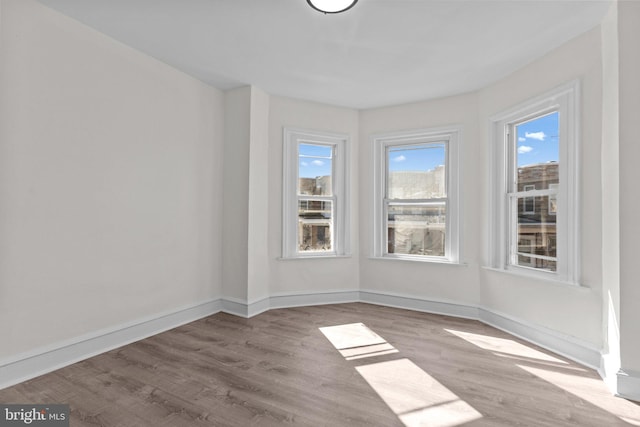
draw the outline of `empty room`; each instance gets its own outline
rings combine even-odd
[[[636,126],[640,111],[640,0],[0,0],[0,426],[554,426],[640,426],[640,282],[635,257],[640,234],[640,152]]]

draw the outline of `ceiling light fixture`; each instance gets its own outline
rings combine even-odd
[[[356,4],[358,0],[307,0],[307,3],[314,9],[325,14],[335,14],[343,12],[351,8]]]

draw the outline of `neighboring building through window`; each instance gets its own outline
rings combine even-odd
[[[535,197],[525,197],[527,198],[523,198],[521,202],[522,204],[521,208],[522,208],[523,213],[530,214],[534,214],[535,212]],[[535,185],[524,185],[523,188],[524,191],[528,191],[535,190]]]
[[[577,176],[577,84],[571,84],[514,109],[493,119],[494,143],[493,199],[492,265],[498,268],[540,274],[551,273],[561,280],[577,283],[579,253],[577,238],[578,227]]]
[[[283,234],[283,257],[288,258],[314,256],[333,256],[347,254],[346,223],[347,208],[346,203],[346,136],[299,130],[285,129],[284,136]]]
[[[457,151],[458,129],[450,130],[427,130],[374,137],[375,166],[374,229],[374,256],[381,257],[458,262],[458,214]]]
[[[550,183],[549,186],[549,190],[553,190],[550,195],[549,197],[548,206],[548,214],[551,215],[556,215],[557,209],[557,197],[556,197],[559,186],[557,183]]]

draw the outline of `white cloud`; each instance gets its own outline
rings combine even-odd
[[[315,166],[323,166],[324,164],[324,162],[320,160],[314,160],[310,163],[313,164]]]
[[[525,134],[526,138],[529,138],[541,141],[544,141],[547,135],[542,131],[538,132],[528,132]]]
[[[302,161],[301,164],[301,166],[306,167],[308,166],[308,163],[304,161]]]
[[[519,142],[523,142],[527,140],[526,139],[525,137],[519,137],[518,140]]]
[[[518,147],[518,153],[522,154],[531,152],[533,149],[533,147],[523,145],[523,146]]]
[[[398,162],[402,162],[406,160],[406,157],[404,155],[400,155],[396,157],[393,160],[393,161]]]

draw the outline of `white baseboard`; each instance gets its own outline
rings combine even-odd
[[[360,292],[357,290],[338,290],[336,291],[329,291],[318,293],[285,293],[275,294],[269,298],[270,304],[270,309],[286,308],[295,307],[333,304],[359,302],[361,301]]]
[[[70,340],[30,351],[5,360],[0,360],[0,389],[8,387],[94,356],[188,323],[221,311],[222,306],[220,300],[212,300],[207,302],[150,318],[143,319],[86,335]]]
[[[369,290],[360,290],[360,301],[367,303],[405,309],[430,313],[477,320],[478,318],[478,307],[447,301],[429,300],[406,295]]]
[[[599,369],[601,358],[601,351],[589,343],[553,330],[483,308],[479,308],[479,320],[484,323],[558,354],[595,370]]]
[[[600,367],[598,368],[598,372],[601,377],[612,393],[615,394],[617,393],[617,374],[620,368],[620,358],[618,354],[614,354],[606,353],[603,351],[601,356]]]
[[[248,318],[248,304],[244,301],[236,298],[229,297],[221,299],[221,311],[226,313],[240,317]]]
[[[617,386],[616,395],[628,399],[640,402],[640,373],[623,369],[618,370],[617,377]]]
[[[362,302],[432,313],[477,320],[544,348],[594,369],[599,369],[601,355],[600,351],[591,345],[576,338],[536,325],[484,308],[445,301],[435,301],[401,295],[368,290],[361,290],[360,294]]]
[[[569,336],[485,308],[448,301],[438,301],[371,290],[339,290],[313,293],[281,293],[247,303],[241,299],[227,298],[210,301],[170,313],[120,326],[45,348],[40,348],[26,354],[18,355],[9,360],[0,361],[0,389],[10,386],[96,355],[221,311],[238,316],[248,318],[272,309],[342,303],[361,302],[450,316],[478,320],[592,368],[599,369],[602,357],[601,352],[590,344]],[[636,400],[640,400],[640,374],[620,371],[615,376],[617,392],[620,396]]]
[[[359,291],[355,290],[337,290],[335,291],[330,291],[310,293],[308,292],[284,293],[274,294],[268,297],[249,302],[243,301],[236,298],[224,298],[222,301],[222,311],[231,314],[246,318],[251,317],[272,309],[319,305],[344,303],[361,301]]]

